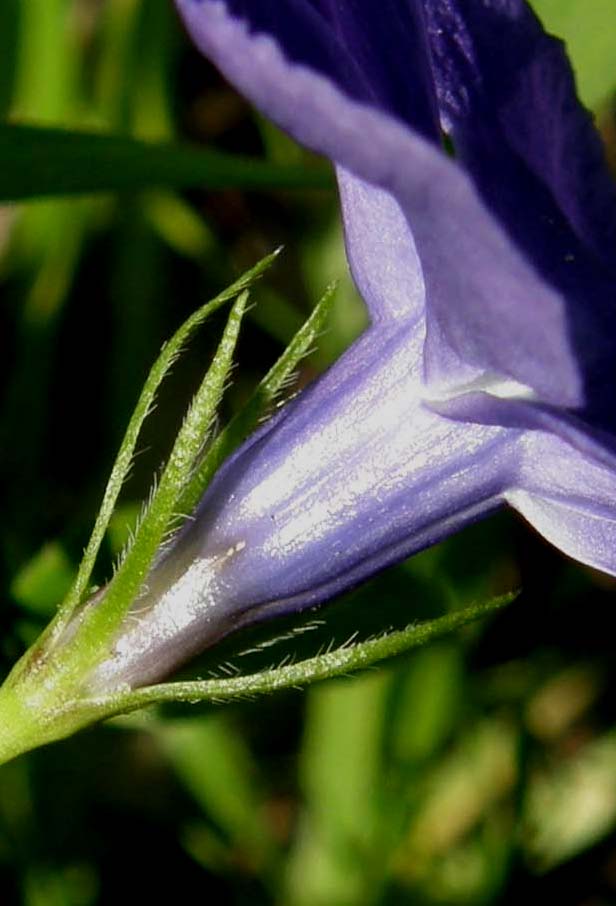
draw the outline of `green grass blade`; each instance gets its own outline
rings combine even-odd
[[[344,676],[369,668],[386,659],[399,656],[499,610],[511,602],[517,593],[510,593],[478,605],[473,605],[431,621],[413,625],[402,630],[391,632],[379,637],[340,648],[290,665],[253,674],[213,680],[165,683],[118,694],[111,699],[100,700],[97,705],[105,715],[109,715],[109,708],[113,706],[113,713],[125,713],[147,705],[166,702],[221,702],[303,686],[321,680]]]
[[[192,718],[165,722],[153,721],[147,729],[162,750],[171,769],[203,815],[221,829],[237,851],[248,854],[256,865],[264,867],[272,862],[277,854],[277,843],[265,809],[267,791],[261,786],[253,755],[239,730],[223,711],[218,711],[201,720]]]
[[[189,408],[157,487],[136,531],[135,537],[98,607],[92,609],[79,639],[99,639],[112,633],[137,595],[153,559],[178,514],[178,502],[183,488],[190,475],[216,414],[232,365],[233,356],[248,297],[248,291],[244,289],[234,304],[214,359]]]
[[[289,345],[260,383],[241,411],[237,413],[212,443],[189,482],[181,498],[179,506],[180,511],[187,514],[192,512],[202,496],[211,479],[222,463],[239,444],[249,436],[286,386],[302,358],[308,354],[324,327],[332,307],[336,285],[332,284],[328,288],[308,319],[295,335]]]
[[[85,551],[74,585],[59,611],[54,627],[57,632],[81,600],[87,589],[98,553],[121,489],[130,469],[141,428],[152,407],[160,384],[194,331],[215,311],[250,286],[274,261],[279,252],[275,252],[263,259],[215,298],[200,308],[185,322],[165,345],[149,374],[127,428],[109,479],[91,537]]]
[[[0,116],[5,117],[10,107],[17,73],[17,59],[20,39],[19,4],[18,0],[4,0],[0,7]]]
[[[260,159],[227,154],[209,149],[166,143],[152,143],[112,134],[84,133],[25,125],[0,124],[0,201],[14,201],[43,196],[133,190],[156,186],[172,186],[176,188],[200,187],[215,190],[234,188],[256,190],[329,188],[333,185],[331,176],[326,169],[276,165]]]

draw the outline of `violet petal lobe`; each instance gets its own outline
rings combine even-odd
[[[439,104],[446,126],[456,140],[456,149],[479,182],[491,183],[491,192],[497,192],[503,173],[513,169],[505,160],[512,156],[518,159],[520,185],[514,187],[530,202],[529,190],[543,185],[582,243],[595,253],[612,272],[616,266],[616,187],[609,173],[602,145],[591,118],[577,99],[573,73],[562,42],[546,34],[534,13],[524,0],[436,0],[425,3]]]
[[[602,431],[590,427],[575,416],[521,400],[498,398],[486,392],[465,394],[451,403],[431,403],[432,407],[446,416],[451,411],[468,423],[487,424],[516,430],[516,451],[518,467],[504,495],[505,500],[522,514],[532,526],[562,551],[581,562],[616,575],[616,439]]]
[[[423,4],[414,0],[382,0],[378,3],[367,3],[363,0],[319,0],[319,4],[341,42],[360,67],[371,87],[374,101],[380,109],[390,112],[404,121],[412,123],[415,129],[434,141],[439,142],[438,116],[435,88],[432,77],[430,54]]]
[[[355,99],[364,101],[401,118],[412,120],[416,129],[435,142],[439,140],[437,107],[422,5],[414,0],[383,0],[377,5],[358,0],[288,0],[282,8],[278,0],[230,0],[225,7],[232,16],[247,23],[253,33],[274,35],[290,61],[304,65],[330,79],[336,86]],[[202,4],[204,17],[209,15],[207,2]],[[201,0],[192,0],[192,7],[201,5]],[[398,33],[404,40],[391,40]]]
[[[536,430],[525,432],[520,441],[520,472],[517,485],[505,495],[508,502],[515,508],[546,538],[561,550],[583,563],[612,574],[616,574],[616,456],[608,464],[604,455],[599,459],[585,453],[571,443],[552,433]]]
[[[425,291],[421,265],[408,223],[395,199],[388,193],[364,182],[338,167],[337,174],[343,217],[347,258],[354,281],[369,311],[372,323],[391,318],[404,318],[410,323],[425,318]]]
[[[503,224],[488,211],[466,174],[436,147],[373,101],[357,100],[321,70],[289,60],[283,42],[286,32],[297,24],[291,4],[278,5],[279,14],[270,34],[256,31],[260,25],[234,17],[222,0],[178,0],[179,9],[195,42],[253,102],[299,140],[326,155],[359,178],[389,191],[399,204],[410,225],[422,264],[427,298],[428,348],[426,366],[432,379],[453,384],[468,378],[469,369],[486,369],[499,372],[532,387],[546,401],[569,406],[584,405],[585,375],[580,373],[576,350],[571,342],[567,302],[558,288],[549,284],[518,247]],[[596,335],[607,336],[603,328]]]
[[[572,70],[561,42],[547,35],[524,0],[437,0],[426,4],[440,108],[447,128],[454,140],[457,153],[484,198],[545,281],[558,288],[566,304],[569,335],[584,377],[587,414],[591,419],[614,425],[614,415],[597,407],[597,385],[616,382],[616,187],[609,173],[601,142],[588,113],[577,100]]]

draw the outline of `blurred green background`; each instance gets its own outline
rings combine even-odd
[[[519,586],[518,601],[496,618],[367,675],[227,708],[160,710],[113,722],[0,768],[0,905],[77,906],[199,897],[201,903],[294,906],[369,906],[373,904],[513,904],[531,896],[581,906],[616,903],[616,679],[611,628],[614,582],[566,560],[506,513],[384,574],[344,601],[319,611],[315,637],[327,642],[435,615]],[[325,367],[360,330],[365,316],[347,276],[335,198],[323,165],[257,116],[187,44],[169,0],[0,0],[0,115],[4,121],[100,132],[122,138],[168,143],[169,172],[141,146],[130,145],[133,157],[101,171],[101,154],[78,154],[0,131],[0,184],[7,198],[50,190],[59,174],[95,188],[107,179],[118,191],[0,205],[0,583],[0,653],[2,676],[40,631],[71,582],[118,444],[148,367],[165,339],[195,308],[281,242],[286,252],[258,288],[222,419],[233,411],[297,329],[331,278],[341,281],[331,327],[297,378],[301,385]],[[554,32],[567,38],[584,100],[597,114],[611,159],[615,161],[616,13],[612,0],[544,0],[536,6]],[[166,384],[111,529],[98,580],[105,580],[219,334],[215,323],[206,327]],[[266,166],[259,190],[247,190],[246,167],[229,167],[216,190],[200,188],[199,171],[211,163],[180,158],[186,143],[257,158]],[[229,640],[198,669],[216,670],[249,642]],[[272,645],[271,663],[283,658]]]

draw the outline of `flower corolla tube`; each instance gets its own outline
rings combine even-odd
[[[111,658],[99,667],[92,683],[109,689],[119,682],[135,686],[156,680],[217,639],[243,624],[316,605],[507,503],[566,555],[616,575],[616,195],[591,118],[576,99],[573,75],[561,43],[547,34],[523,0],[196,0],[176,0],[187,30],[199,48],[248,99],[300,142],[331,159],[336,168],[350,269],[370,314],[370,326],[329,371],[288,404],[222,466],[195,513],[155,565],[138,602],[139,618],[125,624]],[[443,151],[446,136],[455,156]]]

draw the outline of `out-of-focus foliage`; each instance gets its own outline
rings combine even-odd
[[[564,40],[574,64],[579,93],[582,100],[590,109],[595,109],[609,99],[609,94],[616,83],[616,23],[614,6],[611,0],[593,0],[583,5],[577,0],[536,0],[534,7],[547,29]]]
[[[106,191],[130,191],[162,185],[177,188],[230,189],[327,188],[333,182],[323,168],[283,167],[264,160],[169,143],[144,142],[128,137],[17,124],[0,124],[0,201],[16,201],[53,195],[57,196]]]
[[[493,619],[365,676],[224,709],[169,709],[121,719],[0,768],[0,904],[80,906],[185,897],[192,886],[203,901],[298,906],[517,903],[531,896],[569,904],[610,904],[616,899],[616,787],[614,773],[616,679],[610,618],[614,602],[614,583],[565,560],[505,514],[392,570],[341,602],[313,615],[296,645],[319,645],[441,614],[521,585],[518,602]],[[0,208],[0,500],[0,658],[3,674],[44,625],[75,573],[117,446],[150,365],[164,341],[191,312],[281,242],[287,250],[258,290],[239,349],[240,366],[220,417],[226,421],[250,393],[333,278],[342,281],[328,332],[297,375],[301,386],[332,360],[361,328],[364,316],[346,272],[334,197],[330,189],[210,190],[164,186],[141,173],[138,187],[125,182],[121,193],[5,205]],[[185,42],[168,0],[4,0],[0,4],[0,111],[6,122],[103,132],[119,139],[192,144],[260,159],[265,167],[321,172],[320,165],[254,114]],[[220,335],[220,323],[204,330],[167,384],[109,530],[96,581],[104,581],[178,428],[178,420]],[[616,143],[610,102],[616,83],[616,31],[611,0],[538,0],[537,9],[553,31],[568,38],[585,102],[595,108],[607,140]],[[278,664],[282,656],[267,633],[226,642],[195,668],[201,676],[235,670],[241,651],[258,643],[263,663]]]

